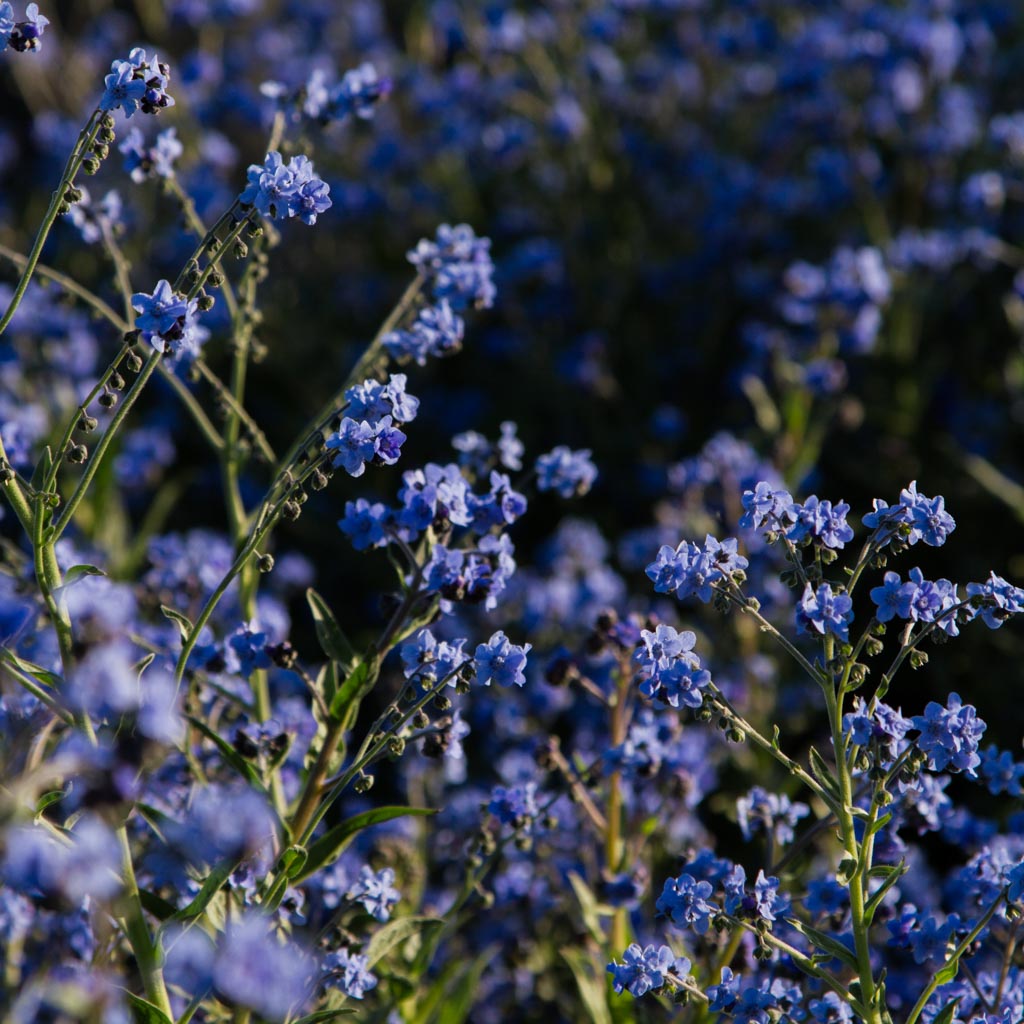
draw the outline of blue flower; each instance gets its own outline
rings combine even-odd
[[[456,683],[455,673],[472,660],[462,649],[467,640],[438,641],[429,629],[424,628],[417,633],[415,637],[402,646],[401,653],[405,677],[418,683],[422,689],[429,689],[442,679],[447,678],[453,687]]]
[[[310,161],[303,155],[293,156],[286,165],[278,151],[268,152],[263,165],[250,165],[247,171],[247,185],[238,198],[243,205],[254,207],[259,213],[272,219],[297,217],[307,224],[315,224],[318,215],[330,208],[329,186],[316,175]]]
[[[810,814],[810,808],[802,802],[793,802],[784,794],[771,793],[759,786],[754,786],[746,795],[737,801],[737,821],[745,840],[749,841],[755,832],[763,830],[772,836],[774,841],[780,844],[791,843],[795,836],[794,829],[798,821]]]
[[[155,57],[150,62],[144,50],[137,48],[131,51],[127,60],[115,60],[111,66],[111,73],[105,77],[105,90],[99,105],[101,111],[111,111],[121,108],[128,118],[138,109],[147,114],[155,114],[174,105],[174,99],[165,92],[170,80],[169,66]]]
[[[934,771],[950,770],[965,772],[971,779],[976,777],[975,769],[982,763],[978,751],[980,740],[987,725],[977,717],[976,709],[970,705],[963,705],[958,693],[950,693],[946,708],[935,702],[929,702],[923,716],[913,716],[912,725],[921,732],[915,742],[921,751],[928,755],[928,767]]]
[[[708,987],[707,994],[709,1001],[708,1009],[713,1012],[729,1012],[735,1005],[739,997],[740,975],[735,975],[731,968],[723,966],[721,970],[721,980],[719,984]]]
[[[691,928],[701,935],[706,933],[718,908],[708,901],[714,891],[712,885],[706,881],[699,881],[692,876],[684,873],[677,878],[670,878],[665,881],[662,893],[655,904],[658,913],[667,916],[676,924]]]
[[[124,156],[124,169],[128,172],[135,183],[141,183],[150,177],[167,179],[174,177],[174,163],[182,154],[184,150],[181,142],[177,139],[176,128],[171,127],[157,135],[153,147],[146,146],[142,131],[133,126],[118,148]]]
[[[366,463],[371,461],[376,453],[376,430],[366,421],[358,421],[345,417],[342,421],[339,430],[330,436],[325,443],[328,450],[332,452],[332,464],[336,467],[343,467],[352,477],[360,477],[364,472]]]
[[[325,986],[338,988],[348,997],[361,1000],[367,991],[374,989],[378,983],[378,979],[369,969],[368,956],[350,953],[345,948],[328,954],[323,961],[323,982]]]
[[[351,115],[362,120],[369,120],[374,116],[379,103],[389,95],[392,87],[391,79],[379,77],[373,64],[365,62],[356,68],[346,71],[341,80],[330,93],[326,114],[332,118],[341,119]]]
[[[461,224],[454,227],[443,223],[438,229],[434,240],[424,239],[408,255],[409,261],[431,282],[435,299],[448,301],[454,309],[460,310],[471,304],[479,308],[491,308],[496,292],[493,280],[494,266],[490,256],[490,239],[476,236],[469,224]]]
[[[231,918],[216,956],[214,968],[214,983],[219,992],[234,1002],[251,1009],[261,1016],[280,1021],[304,1008],[312,992],[315,968],[312,958],[294,942],[279,940],[273,932],[270,920],[261,913],[250,912]]]
[[[759,481],[753,490],[743,491],[742,504],[745,511],[739,522],[740,527],[771,531],[786,531],[797,518],[797,507],[788,491],[774,488],[769,482]]]
[[[536,462],[537,486],[540,491],[554,490],[565,499],[584,495],[590,490],[597,475],[597,470],[590,457],[590,450],[571,451],[567,446],[558,446],[550,452],[539,457]]]
[[[989,629],[997,629],[1009,618],[1024,611],[1024,589],[1017,587],[992,571],[986,583],[969,583],[966,588],[967,593],[972,599],[972,605],[978,605],[978,613]]]
[[[691,968],[690,960],[676,957],[668,946],[656,947],[652,944],[642,949],[639,944],[633,943],[624,951],[622,964],[613,961],[607,965],[607,972],[611,974],[614,991],[618,993],[627,990],[635,997],[639,998],[650,991],[657,991],[664,987],[670,972],[679,977],[689,976]]]
[[[788,535],[791,540],[797,543],[804,540],[812,540],[829,549],[838,550],[843,548],[854,536],[853,530],[845,520],[851,506],[846,503],[841,502],[834,506],[827,500],[820,501],[816,496],[812,495],[801,505],[794,506],[796,520],[789,530]]]
[[[523,686],[526,680],[524,672],[527,662],[527,655],[533,646],[528,643],[521,646],[512,644],[502,631],[497,631],[487,643],[478,645],[475,653],[476,673],[476,682],[481,685],[490,685],[492,680],[502,687]]]
[[[382,547],[388,542],[386,529],[391,513],[382,503],[377,502],[371,503],[362,497],[353,502],[347,501],[345,507],[345,515],[338,523],[339,529],[349,537],[355,550],[361,551],[371,547]]]
[[[493,789],[487,807],[487,811],[498,818],[502,824],[509,824],[518,829],[530,824],[540,813],[536,801],[536,782],[527,782],[523,784],[509,787],[497,786]]]
[[[796,622],[798,631],[805,633],[832,634],[844,642],[848,640],[849,625],[853,620],[852,599],[844,593],[836,594],[828,583],[822,583],[816,592],[808,582],[796,612]]]
[[[692,596],[705,603],[711,600],[714,584],[723,580],[734,572],[747,568],[749,560],[737,554],[737,540],[730,537],[721,542],[707,534],[703,548],[687,541],[682,541],[675,550],[666,545],[660,549],[656,561],[647,566],[646,573],[655,584],[655,591],[661,593],[674,593],[679,600]]]
[[[360,902],[369,914],[382,923],[389,920],[393,907],[401,898],[401,893],[394,887],[395,873],[390,867],[375,873],[369,865],[363,865],[360,871],[359,879],[346,895],[349,900]]]
[[[897,539],[907,544],[914,544],[921,540],[931,546],[941,546],[956,526],[954,519],[944,508],[944,499],[940,496],[929,498],[918,493],[915,480],[901,492],[900,503],[892,507],[880,499],[874,499],[874,511],[863,517],[864,524],[873,530],[872,536],[876,543],[888,544]]]
[[[12,5],[6,1],[0,5],[0,53],[9,45],[17,52],[36,51],[40,48],[42,37],[50,20],[39,14],[38,3],[29,3],[26,8],[25,21],[15,22]]]
[[[889,571],[885,573],[883,585],[872,589],[870,593],[871,600],[879,607],[876,616],[879,622],[888,622],[894,617],[905,619],[910,616],[910,604],[915,588],[912,582],[903,583],[898,573]]]
[[[160,280],[152,294],[136,293],[131,296],[132,306],[138,314],[135,325],[156,351],[176,354],[187,348],[195,339],[196,332],[200,329],[198,324],[197,299],[189,300],[173,290],[168,280]]]

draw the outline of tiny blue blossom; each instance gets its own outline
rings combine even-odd
[[[614,961],[608,964],[607,972],[611,974],[614,991],[618,993],[628,990],[633,996],[638,998],[652,991],[658,991],[664,987],[670,973],[680,977],[688,976],[691,969],[690,960],[676,957],[668,946],[656,947],[652,944],[642,949],[639,944],[633,943],[624,951],[622,964]]]
[[[379,980],[369,969],[368,956],[350,953],[345,948],[328,954],[323,961],[323,983],[328,987],[336,987],[350,998],[362,1000],[367,992],[375,988]]]
[[[521,646],[512,644],[502,631],[497,631],[487,643],[478,645],[475,655],[476,671],[476,682],[481,685],[490,685],[492,680],[502,687],[523,686],[526,680],[524,671],[526,666],[528,652],[532,649],[532,645],[528,643]]]
[[[367,865],[362,866],[359,878],[346,895],[349,900],[360,902],[369,914],[382,923],[389,920],[394,906],[401,898],[401,893],[394,887],[395,873],[392,868],[385,868],[376,873]]]
[[[987,725],[977,717],[976,709],[971,705],[964,705],[957,693],[950,693],[946,708],[935,702],[929,702],[923,716],[915,716],[912,720],[913,726],[920,731],[915,744],[928,756],[928,767],[934,771],[950,770],[963,772],[972,778],[976,777],[975,769],[982,763],[978,751],[980,740]]]
[[[597,475],[597,470],[590,457],[590,450],[571,451],[567,446],[558,446],[550,452],[538,458],[536,464],[538,490],[542,491],[555,490],[562,498],[570,498],[586,494],[591,488]]]
[[[712,885],[706,881],[699,881],[692,876],[684,873],[677,878],[670,878],[665,881],[662,893],[655,904],[658,913],[669,917],[675,924],[691,928],[699,934],[704,935],[707,931],[718,908],[708,900],[714,891]]]
[[[853,619],[852,600],[847,594],[834,592],[829,584],[823,582],[815,592],[809,582],[797,608],[796,621],[798,630],[803,633],[831,634],[847,642],[849,626]]]

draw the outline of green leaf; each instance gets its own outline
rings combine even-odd
[[[217,894],[235,868],[237,862],[229,860],[217,865],[211,872],[204,882],[199,892],[187,906],[175,912],[169,920],[174,922],[191,919],[200,916],[212,900]]]
[[[30,676],[39,682],[51,688],[58,689],[64,684],[60,676],[34,663],[20,657],[5,647],[0,647],[0,659],[6,661],[25,674]]]
[[[160,610],[163,615],[177,624],[183,641],[193,632],[193,625],[189,619],[184,615],[176,610],[165,605],[160,605]]]
[[[312,587],[306,590],[306,597],[313,616],[316,635],[321,648],[328,659],[336,661],[348,670],[358,659],[356,652],[340,627],[332,611],[325,601]]]
[[[62,588],[68,587],[86,576],[107,576],[106,572],[91,564],[77,564],[70,567],[64,575]]]
[[[589,933],[599,945],[603,945],[605,941],[604,929],[601,927],[597,898],[581,876],[574,872],[570,872],[568,877],[580,905],[583,921]]]
[[[876,867],[872,868],[868,875],[875,877],[882,877],[884,880],[877,890],[870,897],[865,908],[865,920],[869,925],[872,921],[875,913],[887,893],[891,889],[907,870],[906,862],[901,860],[896,866]]]
[[[443,927],[445,922],[442,918],[423,916],[409,916],[390,921],[375,933],[365,951],[370,968],[395,948],[413,936],[417,936],[424,932]]]
[[[484,970],[493,960],[498,950],[496,945],[484,949],[467,965],[459,959],[454,958],[444,966],[425,991],[422,984],[416,993],[414,1003],[403,1008],[406,1024],[464,1024],[475,1001],[480,978]]]
[[[954,980],[958,976],[960,962],[959,958],[950,962],[937,972],[935,976],[936,982],[940,985],[948,983]]]
[[[429,816],[437,813],[436,809],[398,806],[385,806],[366,811],[349,818],[332,828],[319,839],[310,845],[307,858],[300,871],[293,878],[296,882],[301,881],[335,860],[358,833],[367,828],[380,823],[404,816]]]
[[[172,917],[178,911],[175,906],[149,890],[139,889],[140,901],[144,909],[162,922]]]
[[[331,700],[329,708],[332,719],[342,722],[347,728],[354,719],[361,701],[376,680],[376,674],[371,672],[369,662],[363,661],[358,664],[339,687]]]
[[[53,465],[53,454],[50,446],[46,446],[38,462],[35,467],[29,483],[30,487],[33,491],[42,491],[46,478],[51,472]]]
[[[186,716],[190,723],[215,744],[225,761],[244,777],[264,795],[266,790],[255,767],[239,755],[237,751],[225,740],[202,720],[193,716]]]
[[[278,870],[286,874],[289,879],[295,878],[302,870],[308,859],[308,850],[299,844],[286,849],[281,856]]]
[[[837,799],[841,799],[838,783],[831,769],[813,745],[809,750],[809,759],[812,772],[815,777],[829,793]]]
[[[605,997],[606,991],[604,972],[598,975],[592,961],[581,948],[565,947],[559,951],[575,978],[582,1002],[588,1017],[592,1024],[613,1024],[613,1019]]]
[[[160,1008],[146,1000],[130,992],[126,992],[127,997],[132,1013],[133,1020],[138,1024],[174,1024]]]
[[[870,836],[874,835],[886,826],[891,821],[893,816],[891,812],[888,812],[881,817],[867,828],[867,835]]]
[[[944,1006],[940,1012],[933,1018],[932,1024],[951,1024],[955,1017],[962,997],[957,997]]]
[[[63,789],[51,790],[41,795],[36,802],[35,815],[40,815],[50,806],[60,801],[70,790],[70,783]]]
[[[831,936],[795,919],[787,918],[787,921],[819,949],[842,962],[854,970],[858,970],[858,964],[854,953],[842,943]]]

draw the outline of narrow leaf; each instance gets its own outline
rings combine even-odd
[[[957,997],[946,1005],[933,1019],[932,1024],[951,1024],[955,1017],[962,997]]]
[[[574,872],[570,872],[568,877],[580,905],[583,921],[589,933],[599,945],[603,945],[605,938],[604,931],[600,922],[597,898],[581,876]],[[564,950],[561,955],[565,956]]]
[[[594,1024],[614,1024],[605,996],[606,987],[603,974],[598,975],[591,960],[580,948],[566,947],[559,951],[561,956],[566,962],[574,976],[581,999],[589,1020]]]
[[[68,587],[86,576],[107,576],[105,571],[91,564],[77,564],[70,567],[64,575],[62,587]]]
[[[298,873],[292,877],[297,881],[301,881],[335,860],[359,832],[374,825],[397,818],[407,816],[429,816],[437,813],[436,809],[398,806],[385,806],[366,811],[347,819],[331,829],[320,838],[310,845],[307,858]]]
[[[225,740],[202,720],[193,716],[187,716],[190,723],[215,744],[226,762],[232,766],[262,793],[266,792],[265,788],[255,767],[239,755],[237,751]]]
[[[413,936],[425,931],[443,927],[444,923],[442,918],[422,916],[412,916],[395,919],[389,922],[376,932],[366,948],[365,954],[368,959],[368,966],[372,968],[375,964],[395,948]]]
[[[856,971],[858,966],[854,953],[846,946],[831,936],[797,920],[787,918],[787,921],[814,944],[817,948],[837,959]]]
[[[170,919],[175,922],[197,917],[202,914],[205,909],[220,890],[236,866],[235,861],[225,861],[214,868],[204,882],[199,892],[187,906],[175,912]]]
[[[359,703],[372,686],[374,681],[371,677],[369,664],[365,661],[358,664],[338,688],[330,703],[330,714],[334,720],[350,724],[358,710]]]
[[[161,605],[160,609],[164,616],[177,624],[183,641],[193,632],[193,625],[189,619],[184,615],[176,610],[165,605]]]
[[[306,597],[313,616],[316,635],[321,648],[328,659],[338,662],[349,669],[357,660],[358,656],[339,625],[330,607],[314,589],[310,588],[306,592]]]
[[[125,992],[131,1009],[133,1020],[138,1024],[174,1024],[160,1008],[146,1000],[130,992]]]
[[[830,794],[839,799],[840,795],[838,784],[831,769],[813,745],[809,750],[809,759],[812,772],[817,780],[821,783]]]

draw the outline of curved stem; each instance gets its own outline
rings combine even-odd
[[[57,523],[50,529],[48,539],[51,543],[56,541],[68,526],[101,464],[105,454],[136,400],[162,357],[161,352],[153,351],[149,357],[130,388],[125,394],[93,454],[84,472]]]
[[[88,150],[94,142],[101,123],[100,111],[96,108],[82,130],[65,166],[59,185],[52,195],[49,207],[37,234],[32,248],[28,255],[23,271],[7,309],[0,322],[0,336],[5,331],[23,298],[49,234],[57,218],[64,195],[79,170]]]

